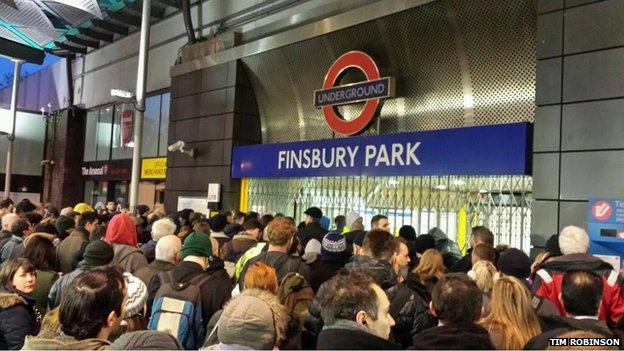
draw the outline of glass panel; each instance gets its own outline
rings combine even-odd
[[[27,113],[17,111],[16,124],[15,128],[16,136],[14,144],[13,173],[17,174],[38,176],[42,176],[42,168],[41,163],[44,154],[45,122],[40,114]],[[9,110],[5,109],[0,109],[0,130],[5,131],[10,133],[12,125],[12,116]],[[6,155],[9,145],[8,139],[4,136],[0,136],[0,164],[3,173],[6,162]]]
[[[167,156],[168,136],[169,117],[170,109],[170,93],[166,93],[162,95],[161,113],[160,126],[159,151],[159,156]]]
[[[148,97],[146,100],[146,108],[143,119],[142,138],[142,142],[141,157],[154,157],[158,155],[158,147],[159,125],[161,105],[160,107],[161,94],[156,96]]]
[[[127,146],[125,149],[121,147],[121,131],[120,122],[122,111],[129,109],[134,110],[131,104],[123,104],[119,105],[115,105],[115,109],[113,130],[112,153],[112,160],[123,159],[132,159],[133,149],[131,146]]]
[[[100,111],[97,110],[87,112],[84,151],[84,161],[96,161],[97,141],[97,131],[99,115]]]
[[[111,132],[112,122],[112,107],[108,107],[100,110],[100,116],[99,120],[97,124],[97,159],[98,161],[102,160],[106,161],[110,159]]]

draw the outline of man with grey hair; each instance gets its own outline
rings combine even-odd
[[[166,235],[158,240],[155,249],[155,259],[149,265],[138,270],[133,274],[148,286],[152,277],[161,272],[169,271],[180,261],[181,241],[179,237],[175,235]]]
[[[589,249],[589,238],[587,233],[584,229],[574,226],[566,226],[559,235],[559,245],[563,255],[542,264],[540,268],[536,273],[532,289],[535,295],[549,299],[557,308],[562,316],[566,317],[567,313],[560,298],[562,290],[562,282],[564,274],[571,269],[580,269],[594,272],[600,276],[603,283],[603,293],[599,317],[611,327],[617,326],[624,315],[624,298],[621,286],[621,279],[618,271],[619,267],[613,267],[608,263],[588,253]]]
[[[176,227],[175,223],[171,219],[167,218],[162,218],[152,223],[151,228],[151,233],[152,239],[140,247],[149,264],[155,259],[155,249],[156,245],[160,238],[170,235],[175,233]]]
[[[2,229],[0,232],[0,251],[4,245],[10,240],[12,234],[11,229],[12,225],[20,218],[17,214],[12,213],[8,213],[3,216],[1,221]]]

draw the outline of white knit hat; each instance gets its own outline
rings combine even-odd
[[[561,252],[565,255],[570,254],[580,253],[584,254],[588,252],[589,248],[589,238],[587,233],[584,229],[574,226],[566,226],[561,232],[559,236],[559,244]]]
[[[346,225],[349,227],[359,218],[361,217],[359,213],[352,211],[350,212],[348,212],[346,216]]]
[[[126,283],[127,297],[125,302],[126,312],[125,317],[131,317],[137,314],[143,314],[144,312],[145,305],[147,301],[147,288],[145,284],[138,278],[126,272],[124,276]]]

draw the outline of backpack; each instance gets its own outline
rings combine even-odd
[[[309,311],[309,308],[315,296],[312,289],[303,276],[294,272],[286,274],[280,283],[278,293],[279,300],[293,316],[299,320],[301,325]]]
[[[160,272],[158,276],[161,282],[161,286],[156,293],[152,306],[148,329],[155,330],[168,333],[177,338],[179,342],[183,345],[185,349],[197,349],[202,346],[205,337],[202,318],[201,287],[210,279],[209,275],[203,274],[195,276],[188,282],[173,283],[173,275],[170,270],[169,272]]]

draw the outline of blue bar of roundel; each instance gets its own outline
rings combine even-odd
[[[232,178],[304,177],[323,176],[381,176],[436,175],[530,175],[532,159],[532,125],[528,123],[517,123],[463,128],[372,136],[363,136],[288,143],[239,146],[234,148],[232,159]],[[310,149],[325,149],[329,152],[332,148],[343,147],[354,147],[359,146],[353,167],[330,167],[310,168],[278,169],[279,151],[295,151]],[[399,165],[397,160],[394,165],[380,164],[376,166],[374,161],[365,166],[365,149],[369,145],[379,150],[381,145],[385,145],[390,152],[393,144],[412,145],[417,142],[421,143],[414,153],[421,164]]]

